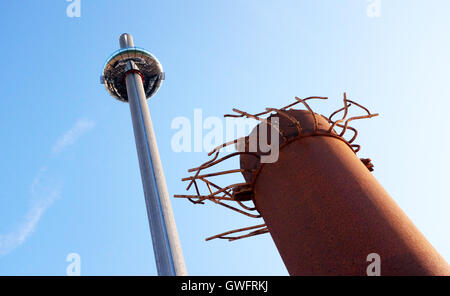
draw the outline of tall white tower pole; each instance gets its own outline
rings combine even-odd
[[[150,229],[158,274],[162,276],[175,276],[187,275],[186,269],[174,218],[161,162],[147,102],[147,98],[155,93],[159,85],[150,94],[144,87],[144,82],[148,85],[147,77],[152,70],[152,63],[146,63],[142,57],[143,53],[134,47],[133,38],[128,34],[121,34],[119,41],[122,52],[119,57],[111,60],[117,64],[121,62],[125,63],[122,78],[116,81],[115,87],[120,89],[124,78],[127,98],[130,108],[140,169]]]

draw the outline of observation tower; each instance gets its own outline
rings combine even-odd
[[[170,202],[165,179],[147,102],[146,100],[156,94],[164,78],[164,74],[161,64],[150,52],[134,46],[133,39],[130,34],[122,34],[119,39],[120,49],[112,54],[107,60],[100,80],[105,86],[109,94],[118,100],[129,103],[139,162],[148,217],[158,275],[163,276],[170,276],[187,275],[184,261]]]

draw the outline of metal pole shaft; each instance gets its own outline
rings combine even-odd
[[[175,222],[173,215],[158,149],[141,77],[137,71],[131,71],[126,77],[126,84],[137,150],[150,228],[158,275],[165,276],[176,276],[187,275],[181,248]],[[120,44],[122,48],[134,46],[131,35],[125,34],[120,37]],[[129,68],[137,67],[131,62],[129,62]]]

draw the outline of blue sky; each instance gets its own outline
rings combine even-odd
[[[221,116],[235,108],[257,113],[268,106],[277,107],[291,103],[294,96],[305,97],[313,95],[328,96],[330,101],[313,103],[312,107],[319,113],[328,114],[340,106],[343,92],[372,111],[380,113],[380,117],[354,124],[360,132],[361,157],[370,157],[375,165],[375,176],[446,260],[450,261],[448,168],[450,164],[448,153],[450,142],[445,134],[449,128],[450,88],[448,70],[450,66],[449,18],[450,2],[443,0],[381,0],[381,15],[372,19],[366,12],[369,2],[364,0],[272,1],[265,0],[227,1],[153,1],[81,0],[81,18],[68,18],[65,10],[70,3],[63,0],[43,1],[0,1],[1,55],[2,59],[0,112],[1,160],[0,197],[0,275],[66,275],[68,253],[80,253],[82,275],[156,275],[130,116],[128,106],[110,97],[99,82],[102,67],[107,57],[118,48],[118,36],[127,31],[134,36],[136,46],[144,47],[158,57],[166,73],[166,79],[157,95],[149,103],[170,194],[184,194],[185,185],[179,180],[187,174],[186,170],[206,160],[206,152],[174,153],[170,144],[175,131],[171,127],[172,120],[179,116],[193,118],[194,109],[201,108],[204,117]],[[252,220],[210,205],[195,206],[183,200],[171,199],[188,271],[192,275],[287,275],[286,270],[270,237],[266,235],[229,243],[225,241],[204,242],[204,238],[227,230],[257,224]]]

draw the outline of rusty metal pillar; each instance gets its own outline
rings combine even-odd
[[[349,124],[355,120],[377,117],[362,105],[348,99],[344,92],[344,106],[327,117],[314,113],[306,100],[324,100],[328,98],[315,96],[302,99],[296,97],[294,102],[280,109],[268,108],[263,112],[252,114],[233,108],[234,114],[227,114],[226,117],[243,117],[257,120],[261,123],[247,136],[222,144],[209,153],[212,159],[188,171],[194,175],[181,179],[190,183],[186,190],[195,189],[195,194],[174,196],[178,198],[186,198],[195,204],[201,204],[208,201],[253,218],[263,218],[265,223],[228,231],[205,239],[223,239],[234,241],[266,233],[270,233],[288,270],[291,275],[450,275],[450,267],[420,232],[372,175],[373,166],[370,159],[361,159],[357,156],[360,146],[354,142],[359,132]],[[223,186],[217,185],[213,178],[241,172],[246,181]],[[240,156],[240,168],[205,173],[210,169],[235,156]],[[236,144],[237,151],[220,157],[223,148]],[[351,106],[356,106],[364,115],[349,116]],[[307,110],[292,109],[302,103]],[[200,188],[200,184],[208,189],[206,193]],[[339,115],[343,116],[339,119],[333,119]]]
[[[245,172],[258,170],[256,174],[243,173],[246,181],[253,184],[253,200],[258,211],[263,218],[285,264],[291,275],[366,275],[367,257],[371,253],[379,253],[381,260],[381,275],[450,275],[450,267],[420,232],[369,171],[371,165],[368,161],[359,159],[349,144],[330,129],[329,121],[317,114],[301,110],[291,110],[271,115],[279,117],[280,129],[284,131],[287,137],[281,144],[278,162],[262,164],[256,158],[245,154],[241,155],[241,167]],[[297,138],[296,126],[291,119],[297,119],[304,137]]]

